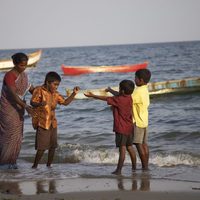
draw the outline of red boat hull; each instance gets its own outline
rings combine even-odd
[[[84,74],[93,73],[105,72],[118,73],[123,73],[134,72],[140,69],[144,69],[147,68],[148,64],[148,62],[146,62],[142,63],[129,65],[111,66],[68,66],[62,65],[61,68],[64,74],[64,75],[68,75],[72,76]]]

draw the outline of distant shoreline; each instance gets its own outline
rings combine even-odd
[[[41,50],[50,49],[67,48],[78,48],[95,47],[102,47],[119,46],[136,45],[146,45],[161,44],[178,43],[187,43],[196,42],[200,42],[200,40],[181,40],[179,41],[175,40],[173,41],[169,41],[147,42],[129,43],[107,44],[100,44],[88,45],[84,45],[76,46],[78,45],[70,46],[46,46],[40,47],[42,46],[25,47],[20,47],[18,48],[14,47],[4,48],[0,48],[0,51],[4,51],[21,50],[30,50],[43,49]]]

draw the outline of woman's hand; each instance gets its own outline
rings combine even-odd
[[[33,105],[34,109],[35,107],[46,106],[47,104],[47,102],[45,101],[39,102],[35,102],[31,101],[30,103],[32,107]]]
[[[25,108],[26,112],[27,110],[28,115],[32,117],[36,117],[36,113],[32,107],[28,105],[26,105]]]

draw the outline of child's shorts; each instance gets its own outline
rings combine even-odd
[[[148,128],[146,127],[147,128],[143,128],[137,127],[135,124],[134,127],[134,132],[133,143],[136,144],[145,144],[147,143],[148,135]]]
[[[47,150],[52,148],[56,148],[57,146],[57,128],[53,128],[52,126],[47,130],[40,127],[38,127],[36,132],[35,149],[38,150]]]
[[[132,146],[133,142],[133,134],[127,135],[119,133],[115,133],[115,139],[116,147],[125,146]]]

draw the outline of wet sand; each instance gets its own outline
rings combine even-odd
[[[171,181],[169,180],[157,180],[146,178],[137,179],[131,178],[125,178],[118,176],[120,177],[108,178],[72,178],[61,180],[46,180],[11,182],[4,181],[0,181],[0,200],[38,200],[42,199],[47,200],[92,200],[128,200],[134,198],[138,200],[142,199],[155,200],[157,199],[162,200],[179,200],[177,199],[186,200],[190,199],[193,200],[199,200],[200,196],[200,184],[197,182]]]

